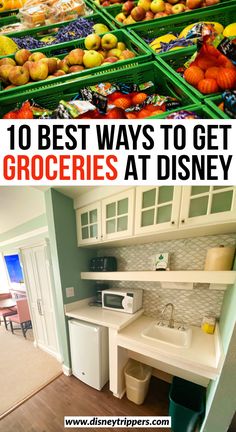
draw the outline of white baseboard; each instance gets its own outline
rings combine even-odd
[[[63,364],[62,366],[62,370],[64,374],[64,375],[69,376],[73,375],[72,374],[72,372],[71,368],[70,368]]]

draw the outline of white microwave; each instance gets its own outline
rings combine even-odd
[[[102,306],[104,309],[108,309],[132,314],[142,308],[142,290],[138,289],[137,290],[133,289],[128,290],[122,289],[110,289],[102,291]]]

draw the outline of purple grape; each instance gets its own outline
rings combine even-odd
[[[18,46],[19,48],[23,48],[31,50],[32,49],[36,49],[41,48],[46,46],[58,44],[76,39],[80,39],[85,37],[93,32],[93,28],[94,22],[91,20],[87,20],[83,18],[80,18],[64,26],[59,28],[54,40],[48,43],[40,41],[34,37],[30,36],[16,37],[12,38]]]

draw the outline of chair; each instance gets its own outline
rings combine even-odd
[[[13,315],[17,313],[16,307],[12,307],[14,308],[4,308],[0,309],[0,326],[1,324],[1,318],[3,318],[5,326],[6,330],[7,329],[7,325],[6,318],[11,315]],[[1,293],[0,296],[0,302],[1,300],[5,300],[11,298],[13,298],[12,297],[11,293]]]
[[[24,299],[17,299],[16,302],[17,314],[12,316],[9,316],[8,319],[10,323],[11,331],[13,334],[13,330],[18,329],[20,328],[13,328],[13,323],[15,323],[19,324],[25,338],[26,338],[26,331],[32,327],[31,319],[27,300],[26,298]]]

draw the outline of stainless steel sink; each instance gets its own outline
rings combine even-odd
[[[143,330],[141,334],[144,338],[164,344],[177,347],[187,348],[190,346],[191,342],[192,331],[190,327],[186,329],[184,328],[179,329],[166,327],[158,324],[152,324],[152,325]]]

